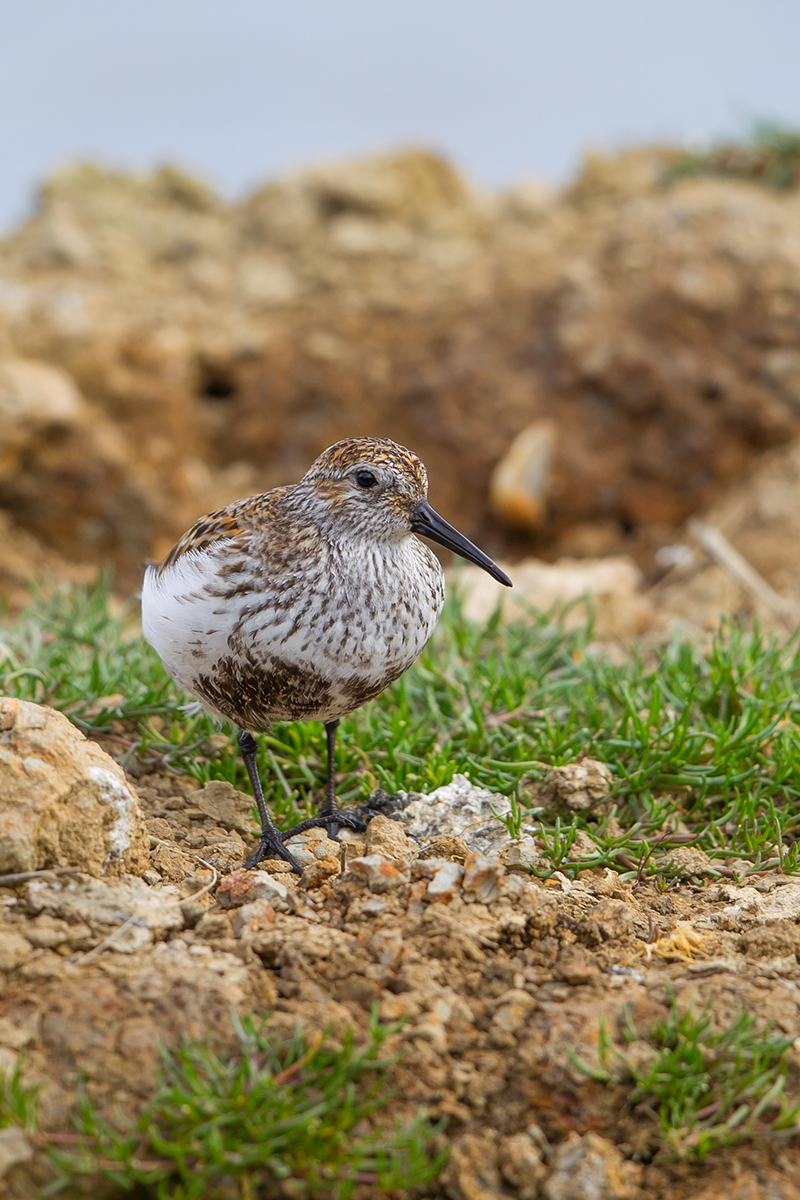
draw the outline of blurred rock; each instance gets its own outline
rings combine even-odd
[[[648,596],[642,593],[643,575],[634,563],[626,558],[607,558],[596,560],[562,560],[552,565],[528,558],[517,564],[503,564],[513,581],[513,590],[498,583],[478,567],[468,566],[456,568],[452,576],[464,599],[463,611],[466,618],[477,623],[486,621],[499,606],[505,619],[525,619],[531,616],[570,605],[565,621],[566,628],[573,628],[593,617],[595,634],[600,638],[615,639],[632,637],[645,632],[653,620],[654,608]]]
[[[32,943],[19,932],[3,922],[0,925],[0,971],[5,972],[14,970],[31,956],[34,948]]]
[[[438,868],[427,886],[426,893],[429,899],[446,901],[454,896],[459,891],[459,884],[464,874],[464,869],[460,864],[453,862],[445,862]]]
[[[552,768],[544,781],[538,781],[524,784],[523,789],[533,805],[540,805],[546,808],[558,808],[566,812],[578,812],[587,817],[597,817],[604,814],[610,808],[613,777],[611,771],[605,764],[591,757],[583,757],[570,764]]]
[[[267,899],[259,899],[235,909],[231,916],[232,927],[236,936],[241,938],[250,936],[275,923],[275,910]]]
[[[14,699],[0,699],[0,872],[23,872],[53,865],[78,867],[92,875],[140,872],[148,867],[148,841],[138,801],[119,766],[62,715],[49,708]]]
[[[98,409],[86,403],[66,371],[24,358],[8,357],[0,359],[0,504],[19,524],[71,559],[99,561],[117,541],[139,546],[144,554],[156,527],[145,480],[140,477],[122,431]]]
[[[113,938],[115,949],[130,952],[165,938],[184,927],[180,892],[173,886],[150,887],[142,881],[130,877],[126,880],[109,883],[104,880],[68,879],[61,884],[45,879],[36,879],[25,885],[26,897],[25,907],[29,915],[45,914],[71,924],[81,923],[93,931],[96,943],[114,929],[132,936],[147,935],[127,947],[122,936]],[[122,932],[121,926],[130,920],[130,927]]]
[[[277,910],[286,911],[288,892],[286,885],[264,870],[256,870],[247,871],[241,870],[229,875],[222,880],[217,891],[217,902],[224,909],[239,907],[261,900],[266,900]]]
[[[489,500],[492,512],[502,522],[534,531],[541,525],[545,515],[550,465],[557,437],[557,427],[551,419],[533,422],[519,433],[493,471],[490,482]]]
[[[505,866],[495,858],[491,858],[481,854],[473,852],[467,857],[464,868],[463,889],[471,898],[481,903],[489,903],[497,894],[499,881],[505,872]]]
[[[252,837],[259,823],[253,812],[255,805],[253,798],[244,793],[235,790],[231,784],[225,781],[214,780],[205,785],[202,789],[192,793],[187,797],[188,803],[198,808],[216,823],[228,830],[234,830],[243,837]]]
[[[28,1162],[33,1156],[33,1150],[23,1131],[15,1126],[9,1126],[0,1130],[0,1180],[4,1177],[11,1168],[21,1163]]]
[[[503,1178],[515,1188],[519,1200],[536,1200],[540,1194],[539,1185],[547,1173],[541,1154],[541,1145],[525,1131],[501,1139],[499,1163]]]
[[[544,1184],[543,1191],[547,1200],[632,1200],[638,1193],[637,1185],[643,1169],[639,1166],[625,1161],[615,1145],[592,1131],[582,1136],[571,1132],[567,1139],[556,1148],[551,1159],[551,1174]]]
[[[366,884],[370,891],[378,893],[394,890],[408,881],[408,874],[398,869],[393,862],[379,854],[373,854],[349,860],[348,869],[352,876]]]

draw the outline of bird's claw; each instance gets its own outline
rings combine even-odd
[[[273,832],[267,832],[260,837],[259,844],[255,852],[245,863],[243,869],[248,870],[255,868],[266,858],[277,858],[287,862],[298,875],[302,875],[302,868],[288,849],[283,844],[283,837],[277,830]]]
[[[300,833],[313,828],[325,828],[328,836],[332,840],[338,840],[339,829],[346,828],[356,832],[364,832],[368,825],[359,818],[350,815],[335,808],[335,811],[305,820],[281,835],[284,841]]]

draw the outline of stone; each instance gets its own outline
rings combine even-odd
[[[149,865],[147,836],[137,798],[120,768],[102,749],[88,739],[61,714],[49,708],[21,700],[0,699],[0,873],[29,871],[52,865],[73,866],[95,876],[143,872]]]
[[[520,838],[512,842],[501,851],[500,858],[507,871],[514,871],[524,875],[529,875],[532,868],[544,864],[543,856],[533,836],[525,834]]]
[[[450,1148],[449,1158],[440,1178],[445,1190],[445,1195],[463,1200],[495,1200],[504,1195],[498,1162],[497,1138],[493,1130],[488,1129],[475,1133],[464,1133],[454,1139]]]
[[[421,857],[412,864],[410,874],[412,879],[416,880],[421,879],[432,880],[440,869],[450,864],[453,861],[449,858]],[[463,873],[463,864],[455,864],[460,866]]]
[[[190,899],[181,901],[180,906],[180,910],[184,920],[185,926],[190,929],[195,928],[198,923],[206,913],[206,909],[201,901]]]
[[[672,870],[676,871],[680,877],[701,876],[713,870],[709,855],[697,847],[689,847],[685,846],[676,848],[666,852],[661,861]]]
[[[10,1169],[19,1164],[30,1161],[33,1157],[33,1148],[23,1132],[18,1126],[10,1125],[0,1130],[0,1179],[6,1176]]]
[[[450,783],[412,801],[399,813],[399,819],[407,834],[422,844],[441,838],[457,838],[466,843],[470,850],[477,850],[484,854],[497,853],[511,841],[506,828],[494,813],[505,815],[512,809],[508,798],[473,784],[465,775],[456,774]]]
[[[50,363],[14,356],[0,357],[0,492],[4,505],[21,525],[39,536],[65,556],[79,559],[113,528],[119,537],[126,522],[132,542],[137,542],[137,527],[142,521],[152,529],[154,513],[148,512],[147,485],[130,470],[130,453],[121,429],[81,395],[75,382],[64,369]],[[99,494],[106,498],[103,504],[98,503]]]
[[[469,853],[469,847],[462,839],[453,837],[440,837],[426,844],[420,851],[419,859],[438,858],[444,860],[452,859],[463,863]]]
[[[152,865],[163,878],[171,883],[181,883],[195,871],[195,862],[174,845],[168,844],[157,844],[150,854],[150,861]]]
[[[365,836],[365,855],[380,854],[394,862],[400,868],[407,866],[419,856],[419,845],[415,840],[407,835],[401,823],[379,814],[369,822]]]
[[[258,899],[232,910],[230,918],[232,927],[237,937],[242,938],[255,934],[275,923],[275,911],[268,899]]]
[[[492,472],[489,491],[489,499],[492,512],[499,520],[511,526],[535,531],[542,522],[545,515],[551,461],[557,437],[557,425],[549,419],[539,419],[524,428],[514,439]]]
[[[464,869],[460,864],[453,862],[444,862],[438,869],[429,883],[425,893],[429,900],[448,900],[458,893],[460,882],[464,874]]]
[[[498,885],[499,881],[505,873],[505,867],[498,859],[489,857],[473,852],[467,858],[464,867],[463,890],[465,894],[465,898],[470,897],[481,903],[490,903],[498,894]]]
[[[126,881],[109,882],[88,878],[76,881],[67,878],[62,884],[37,879],[25,884],[26,908],[30,914],[44,913],[71,924],[79,921],[102,936],[132,918],[134,926],[149,931],[156,942],[183,928],[184,920],[180,907],[181,897],[177,888],[172,885],[150,887],[142,881],[129,877]]]
[[[33,946],[23,935],[3,922],[0,926],[0,970],[5,972],[14,970],[28,959],[33,953]]]
[[[572,862],[579,862],[598,857],[598,847],[589,835],[583,830],[578,830],[570,847],[567,856],[567,861]]]
[[[366,884],[370,891],[377,894],[397,889],[408,882],[409,877],[406,872],[401,872],[393,862],[379,854],[375,854],[352,859],[349,864],[348,874]]]
[[[256,869],[249,871],[240,870],[224,878],[217,889],[216,898],[221,908],[228,909],[239,907],[257,900],[267,899],[276,911],[286,911],[288,907],[288,891],[287,886],[268,872]]]
[[[525,783],[524,789],[533,804],[573,813],[577,812],[586,817],[599,817],[609,810],[611,803],[611,788],[613,776],[609,768],[597,759],[585,756],[572,763],[552,768],[545,780]]]
[[[587,915],[589,920],[595,921],[604,940],[612,940],[628,936],[633,933],[637,913],[632,904],[609,898],[603,898]]]
[[[232,921],[227,913],[206,913],[200,920],[195,928],[195,935],[204,940],[212,940],[230,938],[233,932]]]
[[[537,1200],[539,1194],[539,1185],[547,1173],[542,1157],[540,1144],[527,1132],[520,1132],[501,1139],[499,1150],[499,1165],[503,1178],[514,1187],[518,1200]]]
[[[258,819],[254,814],[254,803],[253,798],[235,789],[229,782],[215,780],[205,785],[202,789],[192,792],[187,798],[188,802],[225,829],[234,831],[244,838],[251,838],[257,832],[259,825]]]
[[[202,852],[202,857],[222,875],[240,868],[243,861],[247,857],[243,840],[237,832],[231,831],[227,838],[220,839],[206,845]]]
[[[321,886],[340,871],[340,861],[332,858],[315,859],[315,860],[306,866],[301,877],[298,882],[298,887],[307,890],[315,889]]]
[[[329,852],[326,847],[323,851],[323,845],[329,841],[326,831],[319,827],[314,827],[290,838],[286,843],[301,868],[308,867],[318,856],[329,857]],[[334,843],[335,848],[333,852],[338,856],[341,852],[339,843]]]
[[[543,1191],[547,1200],[632,1200],[636,1196],[638,1180],[641,1176],[641,1167],[626,1161],[613,1143],[591,1131],[583,1136],[573,1132],[553,1152],[550,1160],[551,1174],[544,1184]]]

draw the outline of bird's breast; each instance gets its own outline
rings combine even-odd
[[[424,544],[412,536],[385,549],[335,547],[310,561],[285,564],[279,573],[270,570],[269,563],[223,561],[220,567],[199,558],[144,586],[145,632],[175,677],[213,712],[252,730],[264,728],[272,721],[304,719],[333,720],[348,714],[377,695],[416,661],[436,625],[444,597],[443,575],[437,559]]]

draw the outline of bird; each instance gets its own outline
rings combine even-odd
[[[267,858],[282,858],[299,874],[302,870],[285,841],[303,830],[321,826],[333,840],[343,828],[365,831],[364,820],[338,807],[335,791],[336,733],[340,720],[379,695],[417,661],[433,631],[444,605],[444,575],[439,561],[422,536],[480,566],[505,587],[512,581],[488,556],[439,515],[429,504],[427,471],[416,454],[388,438],[352,436],[324,450],[299,482],[234,502],[197,520],[160,563],[147,566],[141,597],[143,633],[173,678],[213,716],[237,726],[237,741],[263,826],[257,850],[243,865],[249,870]],[[320,721],[326,730],[327,782],[319,814],[281,833],[269,814],[258,769],[256,736],[277,721]]]

